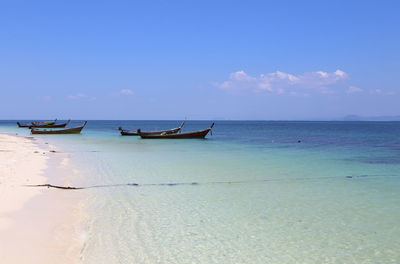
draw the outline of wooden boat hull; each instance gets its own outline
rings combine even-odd
[[[16,122],[18,126],[18,127],[22,128],[29,127],[27,128],[31,127],[31,124],[21,124],[20,122]]]
[[[31,125],[54,125],[56,123],[57,119],[56,119],[53,121],[36,122],[31,122]]]
[[[18,127],[22,127],[33,128],[31,127],[38,128],[62,128],[66,126],[70,121],[69,119],[66,123],[58,124],[56,124],[56,119],[55,121],[41,122],[32,122],[29,124],[21,124],[20,122],[16,122],[18,126]]]
[[[139,136],[139,134],[135,131],[124,130],[120,130],[120,134],[123,136]]]
[[[85,126],[87,122],[86,120],[82,126],[80,126],[71,128],[54,130],[43,130],[39,129],[31,128],[31,134],[79,134],[81,131]]]
[[[200,139],[205,138],[205,137],[211,130],[214,125],[214,123],[213,123],[210,128],[205,129],[201,130],[186,132],[181,133],[165,134],[152,135],[146,134],[141,133],[140,130],[138,132],[141,137],[141,138],[146,139]]]
[[[184,139],[205,138],[205,137],[211,129],[204,129],[206,130],[202,130],[190,132],[178,133],[162,135],[152,135],[140,134],[141,138],[146,139]]]
[[[32,125],[31,124],[30,128],[64,128],[70,121],[69,119],[67,122],[60,124],[51,124],[53,125],[48,124]]]
[[[183,122],[180,127],[167,130],[153,131],[144,131],[140,133],[143,135],[156,135],[167,134],[171,134],[178,133],[182,128],[185,122]],[[135,131],[123,130],[122,127],[117,128],[119,129],[122,136],[139,136],[139,135],[138,131]]]

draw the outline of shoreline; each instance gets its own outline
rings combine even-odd
[[[32,137],[0,133],[0,195],[1,199],[0,206],[0,263],[75,263],[79,261],[79,255],[83,242],[81,237],[80,226],[83,216],[82,192],[78,190],[70,191],[63,191],[45,188],[26,187],[22,185],[29,184],[41,184],[48,183],[68,185],[73,176],[73,170],[68,166],[69,161],[68,154],[59,152],[56,147],[48,144],[43,140]]]

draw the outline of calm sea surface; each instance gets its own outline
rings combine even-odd
[[[216,121],[213,133],[204,140],[146,140],[135,137],[120,137],[117,126],[136,130],[139,126],[143,130],[167,129],[179,126],[179,121],[89,121],[81,135],[39,135],[69,154],[71,162],[78,172],[71,186],[122,185],[84,190],[87,215],[82,233],[85,243],[81,253],[81,263],[400,263],[400,122],[308,122]],[[16,128],[15,121],[0,121],[0,132],[9,132],[29,135],[29,129]],[[191,130],[209,127],[212,121],[187,121],[183,130]]]

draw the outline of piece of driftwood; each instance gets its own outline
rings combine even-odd
[[[61,186],[49,184],[40,184],[36,185],[26,185],[24,186],[31,187],[42,187],[55,188],[60,189],[71,190],[86,189],[83,187],[75,187],[65,186]]]

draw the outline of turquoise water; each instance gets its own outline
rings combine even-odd
[[[81,255],[81,263],[400,263],[400,122],[283,122],[217,121],[212,135],[205,140],[143,140],[136,137],[121,137],[116,129],[120,124],[125,128],[159,129],[177,127],[179,121],[90,121],[81,135],[37,136],[56,145],[69,154],[71,162],[79,172],[71,184],[77,186],[109,185],[135,183],[140,186],[129,185],[86,189],[84,202],[87,213],[82,232],[85,242]],[[15,128],[14,122],[0,121],[0,131],[26,134],[28,130]],[[210,121],[188,121],[184,128],[188,130],[209,127]]]

